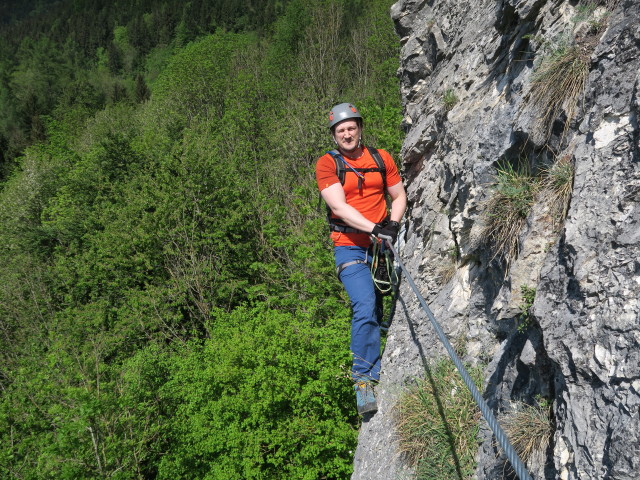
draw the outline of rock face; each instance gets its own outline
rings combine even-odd
[[[410,202],[400,246],[403,261],[452,343],[464,353],[464,361],[484,366],[484,395],[499,419],[515,400],[531,404],[543,398],[551,404],[554,431],[548,449],[526,464],[534,479],[640,479],[640,129],[637,121],[640,104],[640,1],[590,2],[530,0],[400,0],[390,10],[402,45],[400,76],[405,112],[404,176]],[[423,375],[425,365],[445,353],[410,287],[403,281],[383,360],[383,373],[378,390],[380,412],[362,423],[352,480],[412,478],[414,472],[398,452],[393,412],[398,396],[408,382]],[[565,220],[561,218],[563,207],[547,189],[538,193],[524,221],[512,235],[516,255],[496,254],[495,239],[487,231],[497,168],[527,166],[533,176],[563,161],[573,166],[575,172]],[[559,102],[539,91],[542,85],[553,85],[550,77],[542,77],[547,62],[570,49],[585,66],[585,80],[559,88]],[[480,479],[515,478],[486,428],[481,428],[476,477]],[[535,289],[535,299],[523,326],[524,292]],[[579,84],[577,95],[567,86]]]

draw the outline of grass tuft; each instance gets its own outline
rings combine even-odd
[[[401,394],[394,411],[400,451],[415,470],[417,480],[425,479],[436,480],[469,479],[473,477],[476,465],[475,457],[478,446],[477,436],[480,413],[467,388],[453,363],[444,358],[426,370],[426,378],[418,381]],[[470,373],[477,384],[481,382],[481,369],[471,369]]]
[[[533,76],[527,102],[538,113],[536,125],[548,138],[554,120],[564,111],[566,115],[563,133],[564,138],[569,124],[575,114],[580,97],[583,93],[589,70],[589,59],[591,51],[576,45],[562,45],[551,52],[543,59]]]
[[[457,104],[458,100],[458,99],[453,89],[447,89],[444,94],[442,98],[442,100],[444,107],[447,112],[451,110]]]
[[[542,171],[542,197],[548,204],[555,223],[562,223],[566,217],[573,188],[574,166],[570,154],[560,158],[549,168]]]
[[[519,402],[513,402],[512,410],[502,417],[500,424],[515,450],[523,461],[528,463],[532,461],[539,462],[543,459],[553,433],[553,426],[551,416],[551,409],[546,401],[534,406]]]
[[[578,25],[583,24],[587,27],[588,33],[597,34],[601,33],[607,26],[611,11],[604,7],[600,6],[595,2],[588,2],[590,3],[576,6],[576,14],[573,19],[573,22]]]
[[[518,253],[518,238],[534,203],[536,193],[539,188],[539,182],[524,168],[517,169],[507,162],[498,168],[492,194],[485,206],[484,221],[485,225],[482,232],[482,236],[485,242],[493,248],[493,258],[500,257],[510,260],[516,258]]]
[[[448,249],[442,263],[441,264],[438,269],[436,275],[441,285],[447,284],[454,276],[458,267],[460,256],[460,252],[456,245],[451,245]]]

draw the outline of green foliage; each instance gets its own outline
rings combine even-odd
[[[245,36],[219,33],[209,36],[189,45],[174,55],[153,86],[152,92],[156,101],[163,103],[163,108],[167,110],[174,115],[184,115],[189,122],[199,115],[205,118],[218,118],[223,115],[225,96],[233,65],[233,56],[244,48],[247,48],[249,39]]]
[[[286,314],[271,310],[239,308],[230,314],[218,312],[210,327],[211,337],[202,344],[187,344],[171,380],[161,389],[169,404],[176,404],[175,421],[170,426],[175,443],[164,455],[159,468],[159,478],[209,478],[216,479],[239,478],[346,478],[350,472],[348,460],[355,445],[355,431],[346,419],[353,418],[353,400],[346,386],[349,380],[335,380],[342,374],[339,365],[349,362],[341,337],[349,318],[326,324],[317,324],[313,317]]]
[[[521,292],[523,297],[524,303],[520,310],[524,313],[527,312],[532,305],[535,298],[536,293],[536,289],[522,284],[521,288]]]
[[[13,145],[2,156],[14,162],[0,185],[0,455],[0,478],[348,478],[358,423],[351,386],[343,371],[349,361],[349,303],[333,271],[333,262],[314,178],[314,162],[330,143],[323,117],[337,97],[353,96],[367,115],[369,141],[397,155],[402,141],[394,56],[398,46],[387,12],[391,1],[372,2],[369,14],[361,16],[362,2],[340,1],[315,6],[306,2],[248,2],[249,11],[280,17],[258,33],[238,31],[265,20],[254,20],[235,2],[210,3],[197,0],[177,7],[166,2],[140,15],[118,17],[106,5],[83,24],[70,35],[84,38],[74,48],[56,49],[59,30],[23,41],[18,58],[5,43],[1,49],[0,102],[8,113],[0,126],[0,145]],[[354,63],[308,57],[306,48],[342,50],[354,33],[361,40],[362,57]],[[20,121],[38,118],[38,137],[27,135]],[[325,29],[327,19],[341,22],[334,46]],[[33,101],[13,94],[17,85],[30,86]],[[326,73],[321,83],[308,77],[305,65]],[[50,53],[42,67],[34,60]],[[209,34],[213,24],[228,27]],[[180,21],[180,40],[173,35]]]
[[[115,26],[113,33],[113,46],[111,52],[113,66],[112,71],[117,74],[120,69],[122,69],[127,72],[131,72],[133,68],[133,64],[136,54],[135,48],[131,45],[129,38],[129,34],[126,26]]]
[[[398,433],[400,451],[414,468],[418,479],[443,480],[472,478],[475,471],[475,458],[477,443],[478,424],[480,413],[471,395],[453,363],[447,359],[441,359],[426,370],[426,379],[420,379],[401,394],[395,409],[396,429]],[[481,381],[481,371],[477,367],[469,370],[476,384]]]
[[[375,103],[370,103],[366,101],[360,109],[367,123],[365,131],[367,139],[372,145],[384,145],[384,148],[392,152],[399,152],[401,148],[404,136],[400,127],[399,118],[401,118],[401,107],[398,105],[389,105],[383,107]]]

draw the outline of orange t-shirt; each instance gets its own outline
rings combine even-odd
[[[347,203],[358,210],[364,217],[375,223],[382,221],[387,216],[387,207],[381,172],[365,172],[361,187],[359,188],[357,175],[346,166],[345,181],[343,187]],[[331,155],[327,153],[318,159],[316,166],[316,180],[320,191],[336,183],[340,183],[336,170],[336,164]],[[331,237],[336,246],[358,246],[367,247],[370,243],[369,233],[350,233],[332,232]],[[389,153],[380,149],[378,151],[386,166],[386,183],[388,187],[393,186],[400,182],[401,178],[395,163]],[[360,158],[354,160],[347,158],[344,159],[354,168],[377,168],[377,164],[366,147],[364,153]]]

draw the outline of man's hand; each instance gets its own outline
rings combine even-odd
[[[384,221],[375,225],[372,231],[372,234],[377,237],[383,236],[391,238],[392,245],[396,241],[399,229],[399,224],[393,220],[388,222]]]

